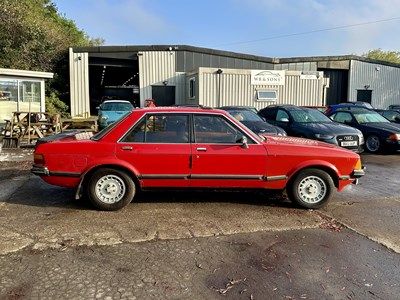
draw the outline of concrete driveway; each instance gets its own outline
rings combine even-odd
[[[339,299],[392,299],[400,292],[398,271],[400,246],[399,223],[400,210],[399,195],[399,180],[400,155],[361,155],[368,172],[357,185],[348,186],[342,193],[336,193],[332,202],[320,211],[297,209],[279,195],[271,194],[232,192],[200,192],[196,193],[156,192],[143,194],[124,210],[116,212],[98,212],[85,203],[73,200],[74,191],[48,185],[29,173],[32,156],[31,150],[16,151],[4,151],[0,152],[0,270],[0,298],[26,296],[66,298],[69,294],[72,298],[181,299],[212,299],[229,294],[234,299],[263,299],[267,298],[300,299]],[[73,283],[65,280],[70,276],[83,281],[81,294],[74,292]],[[141,279],[133,283],[120,278],[121,274]],[[125,290],[111,284],[113,278],[119,278],[118,282]],[[92,286],[93,282],[103,284],[107,289]],[[110,266],[104,266],[104,258],[109,262]],[[26,270],[36,278],[27,277]],[[48,272],[58,275],[50,278]],[[109,267],[115,271],[108,274]],[[58,285],[57,289],[49,287]]]

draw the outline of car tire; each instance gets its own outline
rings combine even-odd
[[[327,172],[317,169],[306,169],[299,172],[289,183],[286,189],[287,194],[290,200],[294,203],[304,208],[314,209],[319,208],[323,206],[329,201],[333,194],[333,191],[335,187],[334,183],[331,177]]]
[[[87,182],[87,193],[89,200],[97,209],[107,211],[115,211],[121,209],[130,203],[136,194],[136,187],[132,178],[125,172],[111,168],[101,168],[94,172]]]
[[[374,134],[370,134],[372,135],[368,135],[365,142],[365,146],[369,153],[378,153],[381,149],[381,142],[378,136]]]

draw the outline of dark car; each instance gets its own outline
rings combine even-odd
[[[221,107],[220,109],[224,110],[234,117],[255,133],[260,134],[274,134],[283,136],[287,136],[286,131],[279,127],[269,124],[256,113],[253,108],[245,107],[235,107]]]
[[[363,133],[365,141],[365,146],[368,151],[372,153],[376,153],[384,151],[396,151],[400,150],[400,124],[393,123],[388,120],[375,111],[363,109],[353,110],[355,109],[350,110],[345,108],[341,108],[328,116],[334,121],[346,124],[358,129]]]
[[[318,110],[292,105],[271,105],[259,111],[259,115],[264,118],[270,123],[278,126],[282,128],[291,136],[302,137],[321,141],[340,146],[358,153],[363,152],[364,141],[363,134],[358,130],[349,126],[334,122]]]
[[[376,109],[375,111],[379,113],[379,114],[383,116],[391,122],[398,123],[400,123],[400,109],[398,110],[392,110]]]
[[[400,105],[393,104],[395,105],[389,105],[388,109],[395,110],[400,110]]]

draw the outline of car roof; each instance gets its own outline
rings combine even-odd
[[[221,106],[223,107],[218,107],[218,109],[229,110],[254,110],[255,108],[256,107],[248,106]]]
[[[366,107],[361,106],[357,106],[351,105],[353,106],[344,106],[339,107],[335,110],[334,111],[334,112],[341,111],[375,111],[373,110],[372,110]]]
[[[227,112],[223,110],[215,108],[199,106],[161,106],[157,107],[146,107],[134,109],[137,111],[142,111],[143,113],[156,112],[154,113],[161,112],[177,112],[181,113],[185,112],[190,113],[200,113],[198,112],[205,113],[203,112],[218,113],[227,114]]]
[[[127,103],[131,104],[131,102],[126,100],[119,100],[116,99],[112,100],[107,100],[103,102],[103,104],[108,103]]]
[[[290,104],[280,104],[278,105],[270,105],[264,108],[264,109],[277,108],[283,108],[289,111],[302,110],[315,110],[310,108],[304,107],[302,107]]]

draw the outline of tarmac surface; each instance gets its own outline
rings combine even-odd
[[[93,210],[87,203],[73,200],[74,191],[48,185],[29,173],[32,162],[32,149],[3,150],[0,154],[0,299],[251,299],[397,299],[400,292],[400,237],[398,233],[400,210],[400,180],[399,175],[400,155],[361,155],[368,172],[357,185],[353,185],[334,195],[333,201],[320,211],[298,209],[277,195],[266,196],[256,193],[144,193],[124,210],[117,212],[101,212]]]

